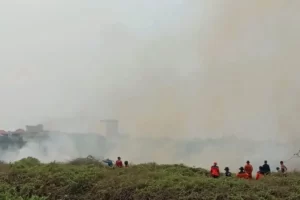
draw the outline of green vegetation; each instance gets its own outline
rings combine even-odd
[[[154,163],[135,165],[129,168],[119,169],[114,169],[104,166],[100,163],[91,159],[77,159],[67,164],[59,163],[42,164],[37,159],[31,158],[27,158],[11,164],[0,163],[0,199],[11,200],[73,200],[86,199],[84,200],[134,199],[138,200],[159,199],[203,199],[230,200],[285,199],[296,200],[300,199],[300,174],[296,173],[292,173],[285,177],[275,174],[258,181],[238,180],[236,177],[230,178],[223,177],[217,180],[209,177],[208,171],[198,168],[192,168],[181,165],[158,165]]]

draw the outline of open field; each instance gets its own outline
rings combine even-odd
[[[106,199],[135,199],[139,200],[154,199],[215,199],[219,200],[226,199],[245,199],[249,200],[260,199],[300,199],[300,174],[296,173],[290,173],[287,178],[276,174],[258,181],[239,180],[235,177],[231,178],[227,178],[223,177],[217,180],[213,179],[208,176],[208,171],[200,168],[192,168],[182,165],[158,165],[154,163],[134,165],[129,168],[119,169],[114,169],[106,167],[95,161],[87,159],[80,159],[74,160],[68,163],[55,163],[43,164],[33,158],[27,158],[11,164],[0,164],[0,199],[13,200],[23,199],[30,200],[59,199],[72,200],[87,199],[91,200]]]

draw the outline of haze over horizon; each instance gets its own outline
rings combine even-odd
[[[95,120],[114,118],[119,120],[121,131],[136,136],[149,135],[155,137],[173,136],[186,137],[217,137],[231,135],[247,138],[284,140],[291,142],[300,139],[298,122],[300,115],[300,80],[298,76],[300,72],[298,51],[300,44],[298,38],[300,27],[299,1],[267,0],[240,1],[236,0],[214,0],[210,1],[198,0],[185,1],[181,0],[161,0],[101,1],[57,0],[45,1],[31,0],[25,1],[1,0],[0,5],[0,22],[1,26],[0,39],[0,91],[2,95],[0,125],[1,129],[21,128],[28,124],[46,123],[52,120],[79,117]],[[70,122],[69,126],[80,127]],[[55,124],[51,128],[56,129]]]

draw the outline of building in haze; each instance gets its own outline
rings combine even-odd
[[[26,132],[33,133],[40,133],[44,131],[43,125],[42,124],[38,124],[40,125],[32,126],[27,125],[26,128]]]

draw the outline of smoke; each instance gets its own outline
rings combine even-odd
[[[8,149],[4,149],[0,150],[1,154],[0,159],[7,162],[12,162],[28,157],[34,157],[45,163],[55,161],[63,162],[67,162],[77,158],[82,158],[91,155],[98,159],[102,159],[109,149],[109,148],[106,144],[105,138],[97,135],[81,133],[82,134],[73,134],[58,132],[49,132],[45,138],[38,137],[29,139],[25,137],[26,143],[22,148],[15,147],[17,146],[10,145]]]
[[[70,119],[62,131],[97,131],[97,121],[106,118],[114,118],[119,120],[122,133],[126,132],[133,139],[114,141],[115,146],[105,154],[111,157],[124,155],[135,162],[150,160],[169,163],[183,160],[190,164],[208,166],[212,161],[219,160],[233,166],[248,159],[245,155],[261,161],[282,159],[298,149],[300,99],[298,94],[300,83],[297,76],[300,72],[298,55],[299,45],[298,36],[300,32],[298,9],[300,5],[298,1],[251,0],[242,2],[237,0],[216,1],[141,1],[134,0],[125,3],[121,1],[99,2],[87,2],[75,1],[67,6],[58,1],[42,4],[32,1],[24,6],[17,17],[7,12],[1,12],[7,24],[18,25],[13,28],[6,24],[1,52],[5,58],[0,65],[10,66],[1,70],[1,92],[9,99],[2,104],[3,112],[10,114],[1,117],[2,126],[17,127],[21,124],[45,122],[47,129],[59,129],[56,119]],[[249,154],[242,144],[237,151],[227,143],[222,149],[215,145],[208,146],[193,155],[186,154],[183,146],[178,145],[183,139],[228,137],[232,135],[251,141],[264,140],[286,142],[288,149],[279,149],[274,145],[259,148],[254,145],[255,151]],[[65,147],[73,150],[73,144],[65,140],[60,140]],[[3,8],[8,10],[14,8],[18,3],[7,3]],[[158,146],[156,141],[166,137],[173,138]],[[155,140],[150,142],[144,140],[140,141],[138,137],[145,137]],[[55,154],[48,158],[60,157],[62,153]],[[89,142],[82,142],[81,146],[88,147]],[[29,145],[26,151],[36,148]],[[56,152],[61,152],[54,148],[50,148]]]
[[[118,89],[114,103],[117,116],[128,130],[134,130],[136,134],[166,135],[171,136],[183,135],[202,136],[218,136],[235,134],[242,137],[257,138],[264,134],[265,139],[284,139],[296,136],[298,124],[289,118],[297,119],[298,113],[291,110],[298,110],[296,92],[300,83],[296,80],[298,57],[289,51],[296,51],[296,45],[291,41],[296,40],[297,25],[291,22],[292,15],[295,5],[271,2],[268,4],[257,1],[250,1],[246,4],[235,1],[230,1],[225,4],[222,13],[216,5],[210,12],[220,12],[218,16],[204,18],[205,24],[201,23],[201,14],[193,13],[188,18],[183,17],[177,27],[151,41],[139,52],[135,56],[139,63],[139,80],[135,82],[132,91],[122,88]],[[186,6],[198,6],[191,3]],[[282,23],[284,30],[279,28]],[[122,95],[121,90],[126,90]]]

